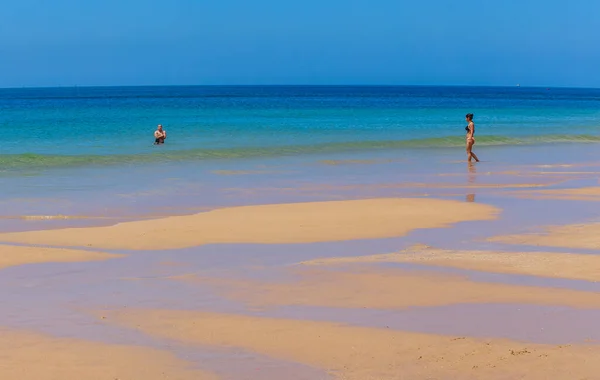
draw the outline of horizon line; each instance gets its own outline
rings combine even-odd
[[[560,86],[522,85],[518,84],[512,85],[475,85],[453,84],[354,84],[188,84],[178,84],[174,85],[166,84],[142,84],[140,85],[66,85],[44,86],[18,86],[0,87],[0,90],[33,89],[57,89],[61,88],[65,89],[74,88],[134,88],[167,87],[460,87],[483,88],[526,88],[531,89],[535,88],[558,89],[600,89],[599,87],[573,86]]]

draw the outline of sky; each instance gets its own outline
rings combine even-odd
[[[87,86],[131,85],[320,84],[496,85],[600,87],[600,0],[258,0],[18,0],[0,0],[0,87]]]

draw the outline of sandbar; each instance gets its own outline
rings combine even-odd
[[[32,247],[20,246],[0,245],[0,269],[18,265],[42,263],[59,263],[74,262],[97,261],[120,257],[121,255],[98,252],[59,248]]]
[[[600,249],[600,223],[590,223],[588,224],[577,224],[561,226],[553,226],[545,228],[545,232],[537,233],[515,234],[490,238],[489,241],[510,244],[560,247],[569,248],[590,249],[595,250]]]
[[[447,227],[457,222],[495,219],[499,213],[499,209],[488,205],[447,200],[416,198],[380,198],[372,199],[264,205],[224,208],[186,216],[174,216],[160,219],[125,222],[110,226],[10,233],[0,234],[0,242],[13,242],[59,246],[92,247],[111,249],[130,249],[151,250],[184,248],[206,244],[227,243],[301,243],[383,238],[402,236],[415,229]]]
[[[356,263],[412,263],[431,266],[449,267],[496,273],[505,273],[592,281],[600,281],[600,255],[592,255],[565,253],[533,252],[484,251],[472,250],[447,250],[421,246],[415,246],[408,249],[395,253],[382,254],[353,257],[343,257],[319,259],[302,262],[301,264],[310,266],[333,265]]]
[[[27,332],[0,329],[0,379],[12,380],[127,380],[131,379],[156,380],[216,380],[217,377],[209,373],[191,369],[190,363],[179,359],[167,352],[143,347],[106,344],[72,339],[58,338]]]
[[[187,311],[157,310],[129,310],[121,312],[113,312],[107,321],[134,327],[149,334],[190,343],[246,349],[276,358],[298,362],[324,369],[339,379],[350,380],[425,379],[444,379],[448,378],[497,380],[504,379],[574,379],[595,378],[600,371],[600,345],[566,345],[562,346],[534,344],[498,339],[478,339],[403,332],[385,329],[355,327],[333,323],[266,318]]]
[[[367,266],[361,267],[349,266],[330,269],[316,268],[298,268],[285,274],[287,281],[272,282],[244,279],[188,276],[174,279],[205,287],[209,286],[225,298],[241,302],[253,308],[264,308],[289,305],[348,308],[400,309],[461,304],[479,304],[512,303],[567,306],[585,309],[600,309],[600,293],[565,289],[480,282],[471,281],[465,276],[423,271]]]

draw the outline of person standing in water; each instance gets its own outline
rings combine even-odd
[[[156,145],[160,144],[164,144],[166,137],[167,137],[166,132],[163,128],[162,125],[158,125],[157,128],[157,129],[154,133],[155,140],[154,144]]]
[[[466,150],[469,163],[474,158],[477,163],[479,160],[475,153],[472,150],[473,146],[475,143],[474,135],[475,131],[475,126],[473,120],[474,114],[470,113],[466,115],[466,120],[469,124],[465,127],[466,133]]]

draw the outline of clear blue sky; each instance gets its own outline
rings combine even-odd
[[[302,0],[162,0],[0,0],[0,87],[91,85],[208,84],[445,84],[575,86],[600,87],[600,0]]]

